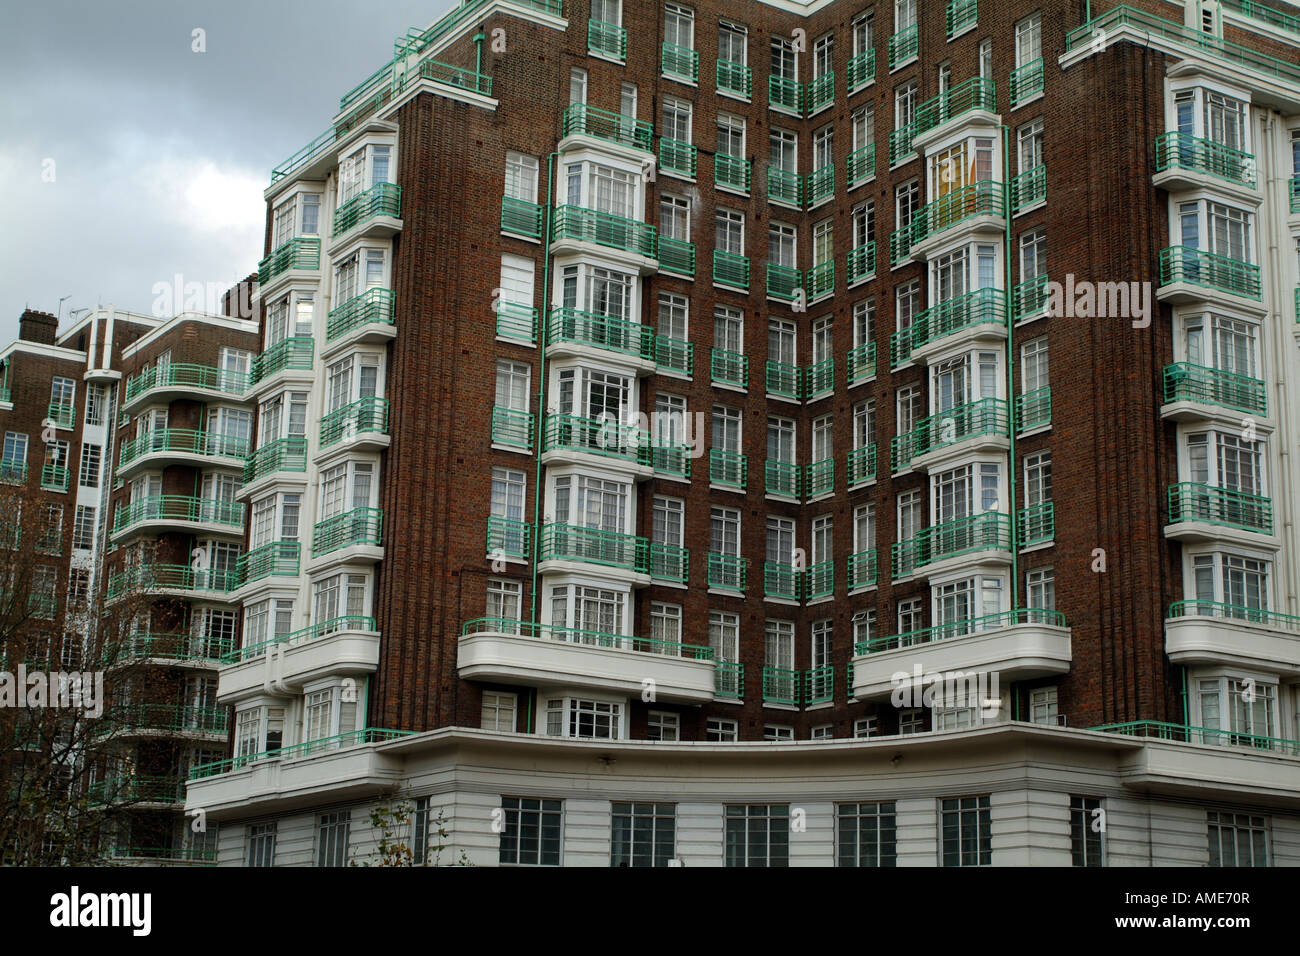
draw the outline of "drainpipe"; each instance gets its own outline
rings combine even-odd
[[[1189,716],[1188,676],[1188,669],[1185,665],[1181,668],[1182,672],[1182,694],[1183,716],[1183,726],[1187,727],[1191,726]]]
[[[473,36],[473,41],[476,46],[476,73],[482,75],[483,57],[483,44],[485,40],[485,35],[481,30]]]
[[[1012,565],[1011,598],[1010,608],[1013,612],[1020,607],[1018,563],[1019,546],[1017,520],[1017,484],[1015,390],[1014,371],[1015,367],[1014,328],[1012,247],[1011,236],[1012,228],[1010,154],[1010,127],[1004,123],[1001,127],[1002,136],[1004,187],[1003,201],[1005,222],[1004,243],[1005,298],[1004,311],[1007,330],[1007,394],[1009,430],[1009,507]]]
[[[545,252],[542,297],[542,305],[538,313],[539,377],[534,449],[536,458],[534,493],[534,515],[532,539],[532,580],[530,596],[530,623],[537,623],[538,587],[541,529],[541,502],[543,495],[542,454],[545,413],[547,332],[550,303],[551,242],[554,190],[554,164],[559,152],[553,151],[548,155],[547,172],[547,197],[544,216],[542,241]]]

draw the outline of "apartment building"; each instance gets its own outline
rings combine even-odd
[[[1298,375],[1300,18],[1243,3],[757,2],[725,5],[479,0],[396,40],[393,59],[344,96],[329,129],[273,171],[259,293],[264,316],[255,441],[240,494],[251,514],[240,645],[218,673],[217,702],[234,707],[233,756],[194,769],[186,805],[220,822],[219,863],[339,865],[369,850],[368,808],[409,800],[418,854],[441,816],[451,856],[479,863],[958,865],[1295,862],[1300,713],[1293,420],[1286,386]],[[923,695],[922,690],[975,674],[974,694]]]

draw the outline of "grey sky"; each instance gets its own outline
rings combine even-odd
[[[261,254],[265,189],[271,168],[328,127],[341,95],[392,57],[392,40],[411,26],[425,26],[456,5],[450,0],[385,0],[384,4],[315,0],[46,0],[34,3],[5,0],[0,17],[0,213],[7,226],[0,233],[0,345],[16,338],[18,314],[27,306],[57,313],[59,297],[69,295],[61,311],[66,325],[71,310],[102,304],[144,313],[152,312],[155,285],[181,274],[186,282],[231,283],[253,270]],[[192,30],[206,30],[206,53],[192,53]],[[53,183],[43,180],[52,159]]]

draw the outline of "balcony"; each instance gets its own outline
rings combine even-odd
[[[612,418],[593,419],[553,413],[546,416],[543,437],[544,462],[555,453],[574,452],[593,455],[607,459],[620,459],[647,469],[651,468],[651,435],[632,426],[625,425]]]
[[[1201,301],[1207,297],[1199,290],[1206,289],[1258,302],[1261,297],[1261,270],[1257,265],[1202,250],[1184,246],[1175,246],[1161,250],[1159,257],[1160,287],[1157,291],[1157,298],[1178,303]]]
[[[87,790],[87,795],[92,804],[128,804],[134,807],[153,805],[170,805],[183,804],[185,797],[185,781],[175,776],[126,774],[95,781]]]
[[[946,10],[946,34],[948,39],[952,39],[962,32],[976,25],[978,13],[978,0],[949,0]]]
[[[1046,316],[1050,300],[1049,289],[1050,280],[1046,274],[1021,282],[1013,287],[1010,296],[1010,301],[1013,312],[1013,321],[1019,323]]]
[[[531,453],[533,449],[533,439],[535,428],[535,416],[528,412],[500,407],[494,407],[492,412],[491,429],[491,444]]]
[[[715,186],[720,189],[730,190],[747,196],[751,191],[752,171],[752,161],[743,158],[717,152],[714,157]]]
[[[253,361],[249,380],[251,388],[283,372],[292,371],[309,372],[313,369],[314,341],[310,336],[295,336],[284,339],[268,348],[256,357]]]
[[[280,246],[260,262],[258,268],[258,281],[260,286],[265,287],[281,276],[293,272],[314,272],[320,269],[320,239],[316,237],[295,237]]]
[[[654,341],[656,370],[661,373],[668,372],[688,376],[693,375],[693,344],[687,341],[656,335]]]
[[[764,703],[798,707],[800,703],[801,680],[802,676],[800,671],[769,666],[764,666],[762,670],[762,694]]]
[[[1010,211],[1013,216],[1045,202],[1047,191],[1046,165],[1039,165],[1012,178],[1009,185]]]
[[[102,732],[114,733],[120,736],[186,736],[191,735],[225,737],[228,726],[228,710],[223,707],[202,707],[186,705],[137,703],[105,707]]]
[[[912,224],[906,224],[890,233],[890,258],[891,268],[895,268],[908,263],[911,258],[912,236]]]
[[[975,447],[966,450],[1007,448],[1009,436],[1008,403],[1001,399],[985,398],[941,412],[922,420],[909,432],[891,439],[892,469],[895,473],[930,463],[940,457],[931,453],[970,441]]]
[[[236,577],[239,588],[272,577],[283,577],[296,578],[300,572],[301,543],[294,541],[273,541],[253,549],[242,555],[236,565]]]
[[[332,238],[336,239],[363,224],[378,227],[378,229],[367,228],[366,233],[390,236],[400,230],[401,204],[402,191],[400,186],[386,182],[380,182],[343,203],[334,213]]]
[[[249,375],[245,373],[188,363],[171,363],[160,367],[154,366],[127,380],[124,395],[123,409],[127,410],[142,403],[144,399],[158,400],[177,397],[191,397],[202,400],[216,401],[229,396],[242,397],[249,385]]]
[[[934,349],[930,347],[942,343],[953,345],[959,336],[962,342],[984,338],[1005,340],[1007,333],[1006,299],[1003,292],[993,287],[973,291],[939,303],[916,314],[910,327],[904,333],[910,333],[910,347],[901,341],[897,347],[901,356],[905,353],[909,360],[922,359]]]
[[[132,662],[151,661],[200,666],[216,666],[223,655],[232,649],[232,641],[212,638],[193,633],[169,633],[131,632],[122,642],[106,647],[101,663],[107,666],[119,665]]]
[[[1171,191],[1226,184],[1254,191],[1257,187],[1257,162],[1254,155],[1214,141],[1171,130],[1155,139],[1155,186]]]
[[[805,369],[805,398],[812,400],[829,395],[834,389],[834,358],[830,357],[815,363]]]
[[[873,443],[850,451],[847,457],[847,481],[850,488],[866,485],[876,480],[877,472],[877,445]]]
[[[847,68],[847,91],[850,96],[874,82],[876,70],[876,57],[874,49],[868,49],[850,58]]]
[[[649,546],[649,573],[653,581],[687,584],[689,576],[689,550],[683,547],[664,543],[651,542]]]
[[[798,500],[800,496],[802,472],[801,467],[797,464],[771,460],[766,460],[765,465],[765,495],[787,498]]]
[[[1005,229],[1005,210],[1004,191],[1001,183],[985,180],[954,190],[941,198],[922,207],[917,211],[911,225],[911,246],[909,253],[912,257],[923,256],[936,237],[955,238],[950,234],[959,229],[963,232],[999,232]]]
[[[914,123],[914,137],[918,139],[931,131],[952,121],[978,112],[986,115],[972,118],[978,120],[984,126],[992,125],[996,111],[996,85],[993,80],[980,77],[972,77],[917,107]]]
[[[876,247],[874,242],[869,242],[851,250],[847,255],[846,272],[848,285],[852,286],[860,282],[866,281],[874,277],[876,270]]]
[[[1045,72],[1043,59],[1041,57],[1015,69],[1010,73],[1009,84],[1011,110],[1015,109],[1029,100],[1043,93]]]
[[[1166,366],[1163,371],[1164,384],[1162,417],[1177,420],[1191,420],[1220,414],[1217,409],[1261,416],[1267,416],[1266,387],[1264,381],[1239,374],[1182,362]],[[1240,416],[1230,416],[1235,422]]]
[[[748,388],[748,357],[740,353],[734,352],[714,347],[711,352],[711,382],[743,389]]]
[[[810,501],[831,494],[834,489],[834,459],[827,458],[806,465],[806,470],[804,483],[805,493]]]
[[[656,445],[651,448],[651,466],[656,475],[665,476],[689,480],[691,475],[691,459],[693,448],[689,445]]]
[[[1290,680],[1300,674],[1300,617],[1262,609],[1211,601],[1179,601],[1170,606],[1165,625],[1165,649],[1172,663],[1184,665],[1205,664],[1266,670]]]
[[[661,72],[664,77],[695,86],[698,82],[698,70],[699,56],[698,51],[666,42],[661,45]]]
[[[625,61],[627,41],[627,31],[622,26],[593,19],[588,21],[588,52],[614,60],[621,63]]]
[[[252,455],[248,456],[244,469],[243,479],[245,487],[241,492],[246,491],[248,486],[270,475],[288,472],[306,472],[307,441],[305,437],[294,436],[278,439],[257,449]]]
[[[1165,530],[1167,537],[1180,540],[1215,540],[1227,537],[1250,543],[1254,535],[1271,535],[1275,532],[1271,499],[1259,495],[1193,482],[1180,482],[1170,486],[1167,495],[1169,523]]]
[[[710,484],[736,490],[744,491],[747,484],[747,459],[745,455],[716,449],[710,449],[710,467],[709,476]]]
[[[1054,502],[1047,501],[1021,510],[1018,514],[1018,544],[1020,548],[1027,548],[1051,543],[1054,539]]]
[[[389,400],[375,396],[368,396],[343,406],[321,418],[319,447],[321,451],[338,447],[345,447],[351,450],[375,451],[389,446]]]
[[[816,301],[833,293],[835,284],[835,265],[833,260],[816,264],[808,270],[806,277],[807,295],[809,302]]]
[[[660,236],[658,242],[659,263],[661,271],[675,274],[688,278],[694,278],[696,266],[695,262],[696,256],[694,244],[686,241]]]
[[[696,178],[698,163],[698,148],[689,143],[661,137],[659,145],[659,170],[666,174],[692,180]]]
[[[224,601],[227,593],[239,584],[236,569],[208,569],[198,570],[188,565],[148,564],[134,566],[111,576],[108,583],[107,596],[109,600],[115,600],[127,595],[145,593],[187,597],[195,596]]]
[[[531,527],[526,521],[490,516],[488,520],[485,547],[485,553],[490,556],[508,558],[524,561],[530,557],[531,549]]]
[[[810,669],[804,673],[803,699],[806,705],[814,705],[833,702],[834,693],[834,666],[829,664],[824,666]]]
[[[855,647],[853,696],[860,700],[889,697],[899,685],[893,679],[897,673],[920,674],[953,673],[978,674],[997,673],[1002,681],[1019,681],[1068,673],[1072,656],[1070,634],[1062,613],[1041,609],[1019,609],[856,643]]]
[[[847,357],[847,385],[851,387],[860,383],[872,380],[877,374],[876,345],[873,341],[852,348]]]
[[[531,345],[537,342],[538,314],[537,308],[527,304],[511,302],[503,300],[494,300],[496,315],[496,336],[501,339]]]
[[[747,100],[752,96],[753,71],[748,65],[720,59],[716,63],[716,83],[718,92],[728,94]]]
[[[828,71],[813,78],[807,89],[807,110],[809,116],[833,104],[835,92],[835,76],[833,71]]]
[[[390,289],[375,287],[357,295],[329,312],[326,333],[327,343],[358,342],[371,342],[384,341],[395,337],[394,294]],[[309,353],[306,368],[311,368]],[[303,349],[301,344],[295,348]]]
[[[797,268],[768,262],[767,267],[766,291],[767,297],[792,303],[796,297],[796,291],[802,288],[802,273]]]
[[[787,112],[798,116],[802,116],[802,108],[803,88],[798,82],[792,79],[770,74],[768,95],[770,108]]]
[[[767,195],[770,202],[778,203],[796,207],[801,206],[802,185],[803,179],[795,172],[775,167],[769,166],[767,172]]]
[[[748,292],[750,281],[750,263],[748,257],[720,250],[715,250],[713,264],[713,281],[717,285],[734,290]]]
[[[246,506],[240,502],[179,495],[158,495],[145,497],[117,508],[112,533],[115,538],[130,531],[150,530],[155,533],[174,530],[197,534],[231,534],[242,536]]]
[[[73,428],[76,417],[76,410],[73,405],[50,402],[47,407],[47,418],[57,428],[69,429]]]
[[[1050,386],[1044,386],[1018,396],[1015,400],[1015,423],[1018,437],[1031,432],[1051,427],[1052,414],[1051,391]]]
[[[850,592],[875,586],[878,582],[878,563],[876,550],[872,549],[851,554],[848,561],[848,588]]]
[[[702,646],[498,618],[480,618],[465,623],[459,642],[457,664],[461,679],[541,687],[574,687],[605,693],[640,694],[647,680],[652,681],[657,699],[678,703],[697,704],[714,699],[715,680],[712,648]]]
[[[848,157],[847,166],[848,189],[850,190],[873,179],[876,174],[876,145],[872,143],[851,152]]]
[[[361,507],[326,519],[316,524],[313,531],[312,558],[321,557],[348,548],[379,549],[382,545],[383,512],[381,508]],[[360,555],[369,559],[375,555],[362,551]]]
[[[714,689],[715,697],[736,700],[743,699],[744,689],[744,665],[737,662],[715,661],[715,682]]]
[[[624,570],[644,575],[649,573],[649,543],[647,539],[633,535],[552,522],[542,525],[540,556],[541,562],[570,561]]]
[[[746,590],[748,559],[740,556],[710,552],[707,557],[707,579],[709,588],[737,592]]]
[[[617,316],[597,314],[566,307],[555,307],[551,310],[548,325],[548,352],[569,351],[561,346],[574,345],[637,358],[653,364],[655,358],[655,337],[653,328]]]
[[[543,206],[537,203],[503,196],[500,224],[502,232],[521,238],[541,241],[543,227]]]
[[[1292,214],[1300,213],[1300,173],[1290,178],[1289,185],[1289,209]]]
[[[889,160],[891,168],[917,157],[917,152],[913,141],[917,131],[917,124],[913,122],[892,131],[889,138]]]
[[[9,484],[24,484],[27,479],[28,467],[26,462],[7,459],[0,462],[0,483]]]
[[[1006,561],[1010,561],[1012,549],[1011,518],[994,510],[948,521],[924,530],[910,540],[898,542],[891,546],[891,573],[895,580],[912,574],[924,568],[961,557],[989,552],[1005,554]]]
[[[567,241],[586,242],[640,256],[653,260],[657,258],[657,235],[654,225],[578,206],[564,205],[556,208],[552,231],[552,242],[557,243]]]
[[[802,394],[802,370],[797,366],[785,363],[768,360],[765,369],[765,383],[767,395],[798,401]]]
[[[620,114],[579,103],[566,108],[562,116],[562,137],[580,135],[647,152],[652,152],[653,124]]]
[[[144,466],[163,467],[170,464],[185,465],[192,467],[240,467],[248,451],[248,442],[245,438],[184,429],[163,428],[147,432],[122,444],[119,454],[119,469],[126,470]]]
[[[47,464],[42,466],[41,475],[41,489],[59,492],[67,492],[70,485],[70,472],[68,468],[56,465]]]
[[[919,49],[919,32],[918,25],[915,24],[893,34],[888,41],[889,64],[891,72],[912,61],[917,57]]]
[[[380,636],[374,618],[353,615],[335,618],[243,648],[224,658],[220,676],[218,700],[223,703],[235,703],[250,696],[261,694],[268,682],[298,694],[306,685],[326,678],[353,677],[374,673],[378,668]]]

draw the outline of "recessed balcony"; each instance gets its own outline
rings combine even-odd
[[[891,460],[893,473],[919,468],[931,468],[960,454],[982,451],[1000,451],[1009,448],[1009,416],[1008,403],[1002,399],[985,398],[943,411],[922,420],[910,431],[891,439]]]
[[[1192,600],[1176,602],[1170,607],[1165,625],[1165,650],[1173,663],[1184,665],[1212,665],[1260,669],[1290,679],[1300,676],[1300,617],[1263,609],[1217,602]]]
[[[986,562],[992,560],[1009,563],[1012,559],[1011,516],[995,511],[989,511],[948,521],[925,529],[911,539],[894,543],[891,547],[892,577],[897,580],[927,568],[927,575],[933,575],[959,564]]]
[[[188,363],[172,363],[160,367],[155,365],[138,375],[127,379],[122,410],[128,412],[147,402],[171,401],[178,398],[209,402],[229,401],[232,396],[239,401],[249,387],[249,375],[245,373]]]
[[[1258,495],[1194,482],[1180,482],[1170,486],[1167,493],[1169,523],[1164,530],[1166,537],[1176,540],[1206,541],[1229,540],[1248,545],[1268,544],[1260,540],[1262,536],[1272,537],[1274,530],[1272,499]]]
[[[199,535],[231,535],[242,538],[245,510],[243,502],[174,495],[157,495],[147,497],[121,505],[116,510],[112,533],[116,540],[128,534],[178,532]]]
[[[119,475],[125,478],[136,471],[144,468],[159,469],[173,465],[187,466],[199,469],[220,468],[240,469],[248,452],[248,442],[246,438],[185,429],[163,428],[147,432],[122,444],[119,454]]]
[[[459,643],[457,661],[460,679],[540,687],[574,687],[596,692],[641,695],[647,686],[654,688],[655,699],[674,703],[697,704],[713,700],[716,684],[713,651],[710,647],[497,618],[481,618],[465,623]]]
[[[856,643],[853,662],[853,696],[860,700],[889,698],[897,687],[915,687],[918,694],[927,686],[959,671],[966,675],[997,674],[1000,682],[1020,681],[1069,673],[1072,656],[1070,632],[1061,613],[1042,609],[1022,609],[944,624]]]

